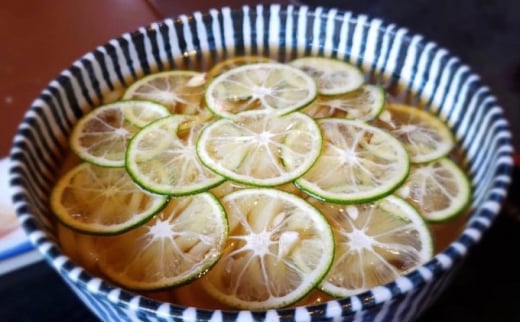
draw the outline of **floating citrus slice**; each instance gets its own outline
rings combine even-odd
[[[126,169],[137,184],[146,190],[154,193],[178,196],[192,194],[204,191],[221,183],[224,178],[208,169],[199,161],[196,151],[196,141],[205,123],[198,123],[194,117],[185,115],[173,115],[150,124],[137,133],[129,144],[126,159]]]
[[[207,107],[216,115],[227,118],[233,118],[236,113],[247,110],[260,109],[270,110],[282,115],[302,108],[314,100],[317,94],[314,80],[309,76],[300,70],[291,66],[278,63],[258,63],[236,67],[221,74],[210,82],[205,93]]]
[[[101,167],[88,163],[83,163],[68,171],[58,182],[51,193],[51,207],[55,214],[61,222],[70,227],[79,231],[96,234],[114,234],[129,230],[143,223],[163,208],[167,201],[166,197],[152,195],[142,191],[128,175],[124,168],[111,168]]]
[[[222,199],[229,221],[229,236],[221,258],[213,268],[202,279],[202,283],[211,295],[222,302],[236,308],[255,310],[273,309],[290,305],[307,295],[321,280],[330,268],[334,252],[334,242],[330,226],[321,213],[302,199],[294,195],[274,189],[261,189],[243,189],[229,194]],[[294,260],[304,260],[300,267]]]
[[[203,193],[184,197],[171,199],[163,210],[149,221],[134,230],[115,236],[98,238],[96,242],[99,256],[99,267],[106,275],[116,282],[130,289],[143,290],[154,290],[174,286],[185,283],[198,277],[210,268],[219,258],[226,240],[228,229],[227,221],[223,207],[217,199],[210,193]]]
[[[271,63],[275,61],[267,57],[261,56],[247,55],[245,56],[238,56],[229,58],[213,66],[208,72],[208,79],[213,78],[227,71],[240,66],[245,65],[257,63]]]
[[[345,94],[333,96],[319,96],[316,101],[302,110],[302,112],[306,113],[315,118],[335,117],[353,120],[369,121],[377,117],[383,109],[385,104],[385,95],[383,87],[367,84],[354,91]]]
[[[379,117],[382,122],[382,126],[388,130],[403,143],[409,154],[411,162],[416,163],[422,163],[431,161],[445,156],[453,149],[455,142],[452,133],[445,123],[429,112],[411,106],[396,104],[389,104]]]
[[[167,108],[162,105],[153,102],[134,100],[127,101],[119,101],[99,107],[82,117],[74,127],[70,137],[70,147],[79,157],[86,161],[100,166],[111,167],[123,167],[126,149],[129,141],[132,137],[139,129],[152,121],[163,117],[169,115]]]
[[[206,82],[206,74],[187,70],[176,70],[151,74],[138,80],[128,87],[123,96],[123,99],[139,99],[152,101],[160,103],[168,107],[172,113],[183,114],[198,115],[207,116],[207,111],[202,105],[203,95]]]
[[[197,145],[197,153],[203,163],[212,170],[233,181],[256,186],[273,186],[282,184],[292,181],[300,176],[310,168],[319,156],[321,148],[321,132],[316,122],[310,117],[302,113],[297,112],[283,116],[279,116],[267,110],[256,110],[252,111],[246,111],[236,115],[236,120],[220,119],[208,125],[200,135]]]
[[[338,59],[322,57],[301,57],[290,62],[290,65],[302,70],[313,78],[317,83],[318,89],[318,93],[324,95],[334,95],[346,93],[357,89],[364,84],[364,76],[361,70],[347,62]]]
[[[454,162],[447,158],[443,158],[432,162],[424,164],[414,165],[411,167],[409,176],[403,185],[398,189],[397,194],[408,201],[415,206],[427,221],[434,222],[443,222],[461,214],[470,201],[471,194],[471,190],[469,181],[464,173]]]
[[[430,232],[425,222],[412,206],[400,198],[391,195],[372,203],[355,205],[337,205],[315,201],[311,203],[324,214],[333,228],[335,240],[335,251],[334,262],[330,271],[320,285],[321,289],[336,297],[346,297],[389,282],[409,272],[423,264],[433,256],[433,246]]]
[[[323,136],[323,146],[321,155],[309,171],[295,181],[297,186],[310,195],[318,199],[339,203],[355,203],[372,201],[387,195],[396,189],[405,179],[409,171],[409,159],[405,149],[392,135],[385,131],[360,121],[356,121],[336,118],[318,120]]]

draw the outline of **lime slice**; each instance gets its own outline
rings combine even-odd
[[[296,112],[283,116],[279,116],[267,110],[256,110],[242,112],[236,116],[236,120],[222,119],[208,125],[200,135],[197,145],[197,153],[202,162],[209,168],[227,178],[240,183],[257,186],[274,186],[289,182],[299,177],[311,167],[318,157],[320,153],[322,139],[320,130],[316,122],[310,117],[302,113]]]
[[[318,93],[324,95],[334,95],[346,93],[358,89],[365,82],[363,72],[356,67],[344,61],[337,59],[322,57],[301,57],[290,62],[290,65],[295,67],[303,71],[312,77],[316,81],[318,88]]]
[[[74,127],[70,137],[70,145],[72,150],[82,159],[96,165],[108,167],[123,167],[126,149],[129,141],[140,128],[152,121],[163,117],[169,115],[167,108],[162,105],[146,101],[130,100],[128,101],[119,101],[99,107],[82,117]]]
[[[247,55],[245,56],[240,56],[229,58],[213,66],[208,72],[208,79],[216,77],[224,72],[240,66],[245,65],[257,63],[271,63],[275,61],[267,57],[261,56]]]
[[[204,191],[221,183],[224,179],[207,168],[199,161],[196,151],[196,141],[205,123],[197,123],[195,117],[183,115],[174,115],[159,120],[147,126],[137,133],[128,145],[126,160],[126,169],[137,184],[146,190],[154,193],[178,196],[192,194]]]
[[[84,232],[96,234],[114,234],[126,231],[140,225],[162,209],[167,201],[166,197],[152,195],[142,191],[130,178],[124,168],[111,168],[101,167],[88,163],[82,163],[66,173],[55,186],[51,195],[51,208],[60,221],[73,229]]]
[[[312,202],[326,217],[333,228],[335,240],[335,253],[334,262],[331,269],[319,287],[326,292],[336,297],[346,297],[389,282],[413,270],[433,257],[433,246],[431,234],[425,222],[412,206],[400,198],[391,195],[371,203],[347,206],[320,202],[316,201]]]
[[[382,126],[387,129],[397,138],[403,143],[409,154],[411,162],[416,163],[422,163],[431,161],[448,155],[455,145],[455,140],[449,128],[438,118],[426,111],[411,106],[396,104],[389,104],[379,117],[379,120],[383,121]]]
[[[121,110],[125,119],[139,128],[142,128],[154,121],[171,114],[166,106],[149,101],[128,100],[117,102],[125,107]]]
[[[202,104],[204,90],[206,83],[206,74],[187,70],[173,70],[151,74],[138,80],[130,86],[123,95],[123,99],[137,99],[148,100],[160,103],[168,107],[172,113],[180,114],[201,115],[207,115],[207,111]]]
[[[163,210],[148,222],[133,230],[117,236],[101,237],[96,241],[99,257],[99,267],[109,278],[125,287],[136,290],[152,290],[175,286],[182,284],[197,278],[211,267],[219,258],[227,237],[228,227],[224,209],[218,200],[211,193],[203,193],[185,197],[173,198]]]
[[[464,173],[454,162],[447,158],[443,158],[426,164],[412,165],[409,176],[403,185],[398,189],[397,194],[408,201],[415,206],[427,221],[432,222],[443,222],[457,216],[462,214],[462,211],[469,205],[471,194],[470,182]]]
[[[315,82],[312,78],[300,70],[280,63],[256,63],[234,68],[223,73],[211,81],[205,93],[207,107],[216,115],[227,118],[233,118],[236,113],[247,110],[260,109],[274,111],[281,115],[300,109],[312,102],[317,95]]]
[[[321,213],[302,199],[296,196],[279,190],[258,188],[260,189],[244,189],[229,194],[222,199],[229,221],[229,236],[221,258],[208,274],[202,278],[202,283],[209,294],[225,304],[241,309],[262,310],[285,307],[299,300],[309,293],[322,279],[329,269],[334,255],[334,242],[331,228]],[[303,267],[296,264],[295,259],[304,259]]]
[[[320,118],[333,117],[344,118],[354,120],[369,121],[377,117],[383,109],[385,104],[385,93],[383,88],[375,85],[365,84],[356,90],[345,94],[333,96],[319,96],[316,101],[301,111],[315,118]]]
[[[318,120],[323,136],[323,144],[322,153],[312,168],[294,182],[298,187],[315,198],[332,202],[349,204],[375,200],[391,193],[404,181],[409,171],[409,160],[406,151],[399,141],[385,131],[360,121],[356,121],[336,118]]]

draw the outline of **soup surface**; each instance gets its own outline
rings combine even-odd
[[[388,282],[415,269],[447,246],[458,236],[466,222],[470,197],[470,184],[462,168],[464,157],[449,129],[439,117],[424,109],[397,88],[384,88],[368,79],[360,69],[343,61],[319,57],[302,57],[282,64],[266,57],[245,56],[227,59],[205,71],[170,71],[151,74],[130,85],[115,101],[96,108],[81,119],[71,133],[71,151],[65,162],[51,198],[59,241],[65,253],[92,273],[153,298],[187,306],[232,309],[266,309],[318,303],[355,294]]]

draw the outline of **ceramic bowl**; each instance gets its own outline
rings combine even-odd
[[[10,181],[13,201],[20,221],[33,244],[82,301],[103,321],[146,321],[169,320],[202,321],[312,321],[369,321],[414,320],[435,301],[472,248],[479,242],[499,212],[511,180],[512,158],[511,134],[503,112],[490,91],[473,71],[445,49],[403,28],[361,15],[331,9],[276,5],[263,6],[245,6],[238,10],[226,8],[164,20],[125,34],[86,54],[66,69],[36,98],[19,127],[11,151]],[[261,312],[213,310],[184,307],[151,299],[121,288],[92,275],[62,252],[52,227],[49,195],[67,150],[67,138],[73,126],[81,116],[98,105],[117,97],[126,86],[146,74],[163,70],[183,68],[204,68],[224,58],[241,54],[265,55],[283,61],[303,55],[329,56],[347,60],[363,69],[369,79],[388,88],[399,88],[408,101],[421,102],[450,126],[467,158],[464,166],[470,176],[473,189],[470,217],[461,234],[441,252],[416,270],[389,283],[348,298],[330,301],[324,304]]]

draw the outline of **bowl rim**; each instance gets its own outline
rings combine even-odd
[[[497,189],[504,190],[502,194],[486,195],[483,205],[477,209],[472,207],[469,220],[460,234],[443,250],[436,253],[432,259],[410,272],[388,283],[370,289],[359,294],[318,304],[278,309],[274,309],[280,319],[294,318],[296,308],[305,308],[311,313],[321,313],[319,317],[323,317],[329,305],[339,305],[341,315],[350,315],[380,306],[386,302],[404,296],[415,288],[423,286],[451,268],[461,261],[469,250],[474,247],[499,213],[505,199],[514,168],[510,129],[502,107],[496,104],[505,126],[501,131],[507,138],[506,142],[499,143],[503,151],[495,175],[500,177],[500,182],[494,181],[490,190]],[[17,130],[9,156],[10,160],[9,181],[11,188],[11,197],[23,229],[29,236],[31,242],[44,256],[46,262],[63,276],[116,306],[121,305],[128,309],[133,309],[155,314],[160,305],[169,305],[169,315],[182,317],[182,313],[190,307],[157,300],[118,286],[105,279],[91,274],[61,251],[61,247],[46,235],[33,214],[28,211],[28,200],[25,196],[29,194],[20,183],[17,156],[19,152],[15,145],[20,139],[24,125],[27,125],[27,119],[46,89],[50,87],[51,83],[63,75],[88,55],[94,53],[95,48],[82,55],[50,81],[27,111]],[[334,12],[334,20],[348,15],[350,20],[365,19],[363,24],[367,26],[377,21],[379,25],[378,32],[391,30],[394,34],[400,32],[405,33],[403,37],[409,43],[413,37],[420,37],[414,45],[422,47],[431,46],[437,51],[445,51],[447,56],[463,66],[467,66],[447,49],[415,32],[410,32],[407,28],[361,13],[330,7],[272,3],[274,4],[243,5],[237,8],[223,7],[165,18],[140,27],[132,31],[124,33],[107,41],[98,47],[106,47],[113,41],[127,37],[134,38],[142,34],[144,30],[153,29],[158,30],[168,24],[183,25],[187,22],[180,17],[193,17],[199,15],[208,19],[213,12],[222,12],[228,10],[233,16],[242,14],[245,9],[276,8],[280,14],[287,14],[291,9],[293,13],[304,10],[306,15],[324,19],[326,13]],[[243,313],[265,313],[271,311],[231,310],[219,310],[224,317],[236,317]],[[477,87],[488,90],[484,93],[496,103],[494,96],[471,68],[467,67],[471,75],[477,78]],[[201,308],[195,308],[202,317],[211,318],[217,310]],[[87,285],[95,279],[104,288],[93,290]],[[146,300],[146,307],[141,301],[136,308],[129,300],[136,297]],[[109,296],[110,292],[116,290],[121,294],[115,299]],[[68,266],[61,265],[68,262]]]

